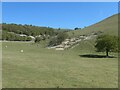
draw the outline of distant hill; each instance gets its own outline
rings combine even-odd
[[[0,23],[0,30],[2,28],[3,31],[12,32],[16,33],[17,34],[23,34],[31,36],[29,35],[33,36],[42,35],[44,35],[44,34],[53,36],[54,35],[58,34],[60,32],[66,32],[70,30],[68,29],[63,29],[59,28],[59,29],[48,27],[37,26],[24,24],[25,25],[12,23],[10,24],[4,23],[1,25]]]
[[[30,25],[24,24],[26,25],[16,24],[9,24],[3,23],[2,26],[2,30],[5,31],[9,32],[13,32],[17,34],[23,34],[27,35],[31,36],[29,35],[34,36],[42,34],[41,35],[47,34],[50,35],[56,34],[54,32],[54,29],[53,28],[45,27],[41,27]]]
[[[97,32],[103,32],[105,34],[116,35],[117,37],[118,33],[118,14],[116,14],[114,15],[109,17],[97,23],[87,27],[80,30],[79,29],[77,30],[72,31],[68,32],[69,36],[72,36],[74,32],[74,36],[81,35],[86,35]],[[120,25],[120,22],[119,23]]]
[[[0,23],[0,26],[2,26],[2,32],[1,31],[0,34],[2,33],[2,38],[0,36],[0,40],[3,39],[1,40],[16,41],[20,41],[18,40],[23,41],[30,41],[34,38],[35,40],[35,37],[38,37],[45,40],[46,39],[51,39],[51,38],[56,36],[61,33],[67,32],[70,30],[68,29],[60,29],[62,28],[57,29],[49,27],[44,27],[31,25],[23,24],[25,25],[19,24],[18,24],[10,23],[12,24],[2,23],[2,25]]]

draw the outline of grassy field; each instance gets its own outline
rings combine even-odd
[[[0,89],[2,89],[2,43],[0,43]]]
[[[63,51],[59,51],[51,50],[44,48],[40,45],[30,43],[22,42],[3,42],[3,49],[2,47],[3,53],[3,81],[3,87],[8,88],[59,88],[93,88],[91,87],[98,88],[113,88],[118,87],[118,61],[117,54],[115,53],[111,53],[111,55],[115,55],[117,57],[115,58],[97,58],[83,57],[80,55],[93,54],[97,55],[103,54],[104,56],[104,53],[96,53],[92,44],[90,48],[91,43],[86,41],[81,44],[75,48]],[[20,50],[24,50],[24,52],[20,52]],[[86,45],[90,44],[89,45],[89,46]]]

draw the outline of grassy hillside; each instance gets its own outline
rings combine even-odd
[[[118,33],[118,14],[117,14],[115,15],[114,15],[103,20],[97,23],[87,27],[81,30],[76,30],[68,32],[66,33],[68,33],[70,37],[75,37],[81,35],[89,35],[93,33],[102,32],[102,34],[116,35],[117,37]],[[73,48],[74,51],[87,51],[88,52],[89,51],[94,52],[96,50],[94,46],[95,46],[95,38],[91,40],[86,40],[79,43],[80,44]],[[74,32],[74,36],[73,34]]]
[[[73,32],[74,32],[74,36],[81,35],[85,34],[83,35],[89,34],[95,32],[99,32],[100,31],[104,33],[104,34],[117,35],[118,35],[118,14],[114,15],[103,20],[97,23],[87,27],[81,30],[76,30],[69,32],[68,33],[71,37]]]

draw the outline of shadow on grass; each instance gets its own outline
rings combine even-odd
[[[84,54],[86,55],[79,55],[80,57],[89,58],[117,58],[113,56],[100,55],[88,54]]]

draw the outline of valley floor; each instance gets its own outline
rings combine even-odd
[[[8,42],[3,42],[2,47],[2,51],[3,51],[2,55],[3,57],[2,61],[3,71],[2,73],[3,79],[2,83],[4,88],[117,88],[118,86],[118,61],[117,54],[113,53],[116,58],[97,58],[81,57],[81,55],[92,54],[104,54],[102,53],[95,53],[97,52],[81,49],[80,50],[76,48],[62,51],[58,51],[50,49],[43,48],[43,46],[31,43],[32,42],[28,43]],[[22,52],[20,51],[23,50]]]

